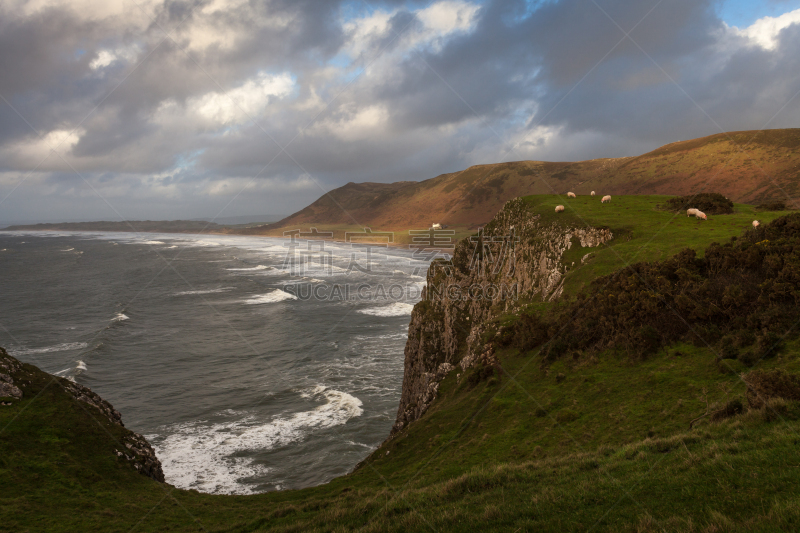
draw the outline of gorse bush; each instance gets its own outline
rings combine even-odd
[[[786,203],[778,201],[773,202],[769,202],[760,204],[756,206],[756,210],[767,211],[783,211],[788,209]]]
[[[572,302],[558,306],[545,317],[526,317],[515,324],[517,344],[521,350],[529,350],[547,341],[541,349],[549,361],[571,352],[599,351],[609,348],[621,348],[638,357],[646,356],[673,342],[684,341],[715,348],[722,357],[734,357],[740,348],[752,345],[755,360],[775,355],[781,349],[783,337],[800,318],[800,214],[791,214],[751,232],[749,237],[724,244],[712,243],[700,259],[693,249],[687,249],[664,261],[634,264],[613,274],[598,278]]]
[[[672,198],[666,202],[665,206],[667,210],[678,212],[684,211],[690,208],[696,208],[708,215],[728,214],[733,213],[733,202],[729,200],[719,193],[697,193],[699,194],[676,197]]]
[[[769,400],[777,398],[785,400],[800,400],[800,375],[786,373],[780,370],[764,371],[755,370],[748,373],[743,378],[747,386],[747,400],[751,407],[760,408],[764,406]]]

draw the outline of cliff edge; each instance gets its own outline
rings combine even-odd
[[[160,482],[165,480],[161,464],[152,447],[143,436],[125,428],[120,414],[110,403],[103,399],[89,388],[65,379],[50,375],[29,364],[23,364],[0,347],[0,409],[21,409],[25,401],[34,401],[45,388],[61,389],[55,392],[55,409],[60,410],[66,408],[79,409],[100,425],[106,429],[109,424],[116,427],[116,431],[106,431],[113,441],[103,452],[113,454],[145,476]],[[47,395],[46,399],[52,399],[53,395]]]
[[[514,309],[518,299],[551,301],[562,294],[565,275],[576,265],[574,259],[585,261],[593,249],[613,239],[612,231],[603,227],[580,227],[574,223],[548,219],[536,214],[532,215],[520,197],[506,203],[501,211],[475,236],[462,240],[457,244],[451,261],[435,261],[429,269],[422,300],[413,308],[405,352],[405,367],[402,394],[396,420],[391,432],[392,436],[423,415],[435,398],[439,384],[449,372],[458,367],[463,371],[480,363],[495,365],[493,346],[480,341],[488,320]],[[568,251],[570,260],[564,259]]]

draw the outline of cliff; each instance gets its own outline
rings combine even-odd
[[[531,215],[524,201],[519,197],[508,202],[492,221],[475,236],[458,242],[451,262],[434,262],[429,270],[422,300],[415,307],[412,313],[405,353],[405,370],[401,399],[392,436],[424,414],[436,396],[439,384],[449,372],[458,366],[462,371],[481,363],[488,366],[496,364],[491,343],[483,345],[481,337],[488,321],[502,313],[512,310],[519,300],[552,301],[562,294],[565,275],[575,266],[575,261],[565,259],[566,254],[582,262],[588,259],[592,249],[605,244],[613,238],[612,231],[603,227],[581,227],[577,224],[544,218],[538,214]]]
[[[124,427],[120,413],[108,402],[88,388],[68,380],[47,374],[33,365],[23,364],[0,347],[0,405],[0,409],[22,409],[24,401],[31,402],[38,398],[44,390],[52,388],[54,394],[48,396],[57,412],[65,409],[76,410],[87,416],[94,424],[103,427],[112,438],[110,445],[104,448],[103,452],[114,456],[128,464],[140,473],[159,482],[164,482],[163,468],[152,447],[142,435],[128,430]],[[114,426],[113,431],[108,431],[108,425]]]

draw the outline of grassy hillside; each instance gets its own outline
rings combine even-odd
[[[537,346],[521,350],[513,341],[496,351],[501,367],[488,373],[480,368],[452,371],[441,384],[438,398],[427,413],[370,456],[355,472],[317,488],[252,496],[215,496],[174,489],[141,475],[113,453],[119,437],[59,387],[62,382],[27,365],[17,381],[27,382],[22,399],[0,409],[0,531],[363,531],[786,531],[800,529],[800,466],[796,453],[800,435],[800,406],[796,399],[771,398],[764,407],[749,407],[741,374],[776,369],[800,375],[800,342],[791,330],[780,353],[746,367],[739,359],[719,359],[716,347],[675,342],[644,358],[632,357],[625,350],[607,349],[545,361]],[[531,212],[562,224],[607,225],[616,237],[568,275],[569,290],[561,304],[537,304],[539,311],[576,301],[576,294],[594,290],[588,282],[637,261],[659,261],[690,245],[702,253],[709,244],[744,235],[754,217],[766,222],[786,213],[753,211],[751,206],[735,204],[733,214],[712,216],[705,223],[660,209],[666,197],[617,197],[602,206],[598,199],[534,196],[525,198]],[[567,211],[557,216],[553,207],[565,203]],[[744,408],[723,412],[738,401]],[[499,318],[513,322],[516,314]]]
[[[489,221],[508,200],[520,196],[562,194],[571,191],[587,196],[592,189],[603,195],[685,194],[712,191],[720,192],[736,202],[757,204],[770,200],[790,202],[800,194],[800,129],[733,132],[673,143],[637,157],[569,162],[525,161],[474,166],[462,171],[442,175],[420,182],[400,182],[393,184],[348,184],[330,192],[303,210],[259,231],[275,233],[287,228],[342,224],[386,230],[406,230],[410,228],[425,228],[436,222],[455,227],[473,229]]]
[[[735,204],[733,214],[710,216],[704,221],[665,209],[669,196],[613,196],[610,204],[603,204],[598,197],[582,196],[572,199],[550,195],[532,195],[524,198],[532,215],[538,215],[546,222],[552,222],[565,226],[586,226],[611,228],[614,238],[608,244],[596,249],[586,250],[576,246],[568,252],[565,259],[575,263],[565,282],[565,293],[573,295],[592,280],[638,262],[663,260],[686,248],[694,248],[702,258],[705,247],[712,242],[725,242],[751,228],[753,219],[765,224],[789,212],[787,211],[761,211],[748,204]],[[555,213],[555,205],[565,205],[565,212]],[[584,263],[580,263],[586,253],[591,253]]]

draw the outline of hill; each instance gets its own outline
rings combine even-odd
[[[524,161],[473,166],[463,171],[445,174],[420,182],[400,182],[391,184],[351,183],[331,191],[304,209],[276,223],[250,231],[274,234],[285,228],[306,227],[310,225],[367,227],[384,230],[406,230],[410,228],[428,228],[432,223],[474,229],[487,222],[512,198],[536,194],[564,194],[570,190],[585,196],[595,189],[601,195],[659,194],[682,195],[701,192],[716,191],[737,202],[754,204],[775,200],[791,203],[800,191],[800,129],[734,132],[672,143],[637,157],[569,162]]]
[[[752,206],[736,204],[732,213],[701,221],[663,209],[664,196],[615,197],[610,205],[578,197],[558,216],[553,207],[564,200],[553,196],[532,196],[509,202],[480,234],[481,254],[474,254],[473,241],[459,242],[453,261],[430,269],[426,299],[416,305],[410,323],[402,399],[393,435],[350,474],[315,488],[250,496],[216,496],[175,489],[142,475],[115,452],[122,428],[106,424],[65,390],[70,384],[26,365],[9,373],[23,398],[4,398],[0,410],[0,530],[19,531],[382,531],[686,531],[786,531],[800,528],[796,451],[800,421],[800,340],[781,308],[794,309],[800,286],[800,214],[755,211]],[[714,302],[732,314],[713,338],[714,314],[695,317],[709,343],[698,342],[689,335],[665,336],[650,351],[637,344],[640,325],[670,307],[646,307],[653,301],[681,302],[669,288],[686,288],[703,308]],[[610,299],[640,322],[610,324],[610,342],[581,337],[589,325],[577,311],[609,305]],[[516,281],[516,298],[461,298],[432,287],[479,287]],[[726,304],[716,293],[732,285],[734,275],[745,294],[756,285],[765,291],[755,298]],[[768,333],[781,337],[766,354],[759,352]],[[548,346],[560,339],[564,352],[554,353]],[[688,246],[695,251],[689,263],[681,250]],[[511,242],[516,243],[513,255],[500,253]],[[749,224],[757,216],[764,223],[758,231]],[[639,285],[639,276],[660,289]]]

